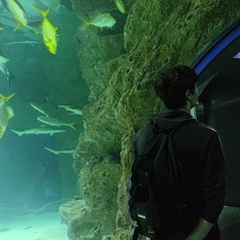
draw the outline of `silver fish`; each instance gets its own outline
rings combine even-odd
[[[27,41],[16,41],[5,43],[5,45],[21,44],[30,44],[31,45],[40,44],[40,42],[34,41],[29,41],[25,40]]]
[[[25,134],[26,135],[32,135],[47,134],[51,135],[51,136],[55,134],[60,133],[66,132],[66,130],[55,129],[39,128],[36,128],[32,129],[28,129],[20,131],[18,130],[11,129],[11,131],[12,131],[18,135],[19,136],[21,136]]]
[[[61,154],[72,154],[76,151],[74,150],[55,150],[45,147],[46,150],[56,155]]]
[[[44,116],[41,116],[37,118],[38,121],[39,119],[39,121],[48,125],[54,126],[56,127],[65,126],[72,127],[70,128],[75,129],[74,124],[76,123],[65,123],[60,121],[60,120]]]
[[[58,107],[63,108],[67,111],[72,112],[72,114],[81,115],[83,115],[83,110],[81,108],[73,107],[75,106],[65,105],[58,105]]]
[[[38,104],[34,103],[30,103],[30,104],[34,109],[48,117],[49,116]]]

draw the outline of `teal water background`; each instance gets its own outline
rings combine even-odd
[[[57,10],[51,9],[47,19],[57,28],[58,44],[56,55],[52,55],[45,46],[41,34],[35,34],[25,27],[15,31],[16,22],[10,12],[0,5],[0,22],[4,27],[0,32],[0,48],[6,58],[10,59],[7,65],[15,77],[9,85],[4,74],[0,71],[0,93],[7,96],[15,92],[15,96],[7,104],[14,110],[14,117],[9,120],[6,132],[0,142],[0,208],[15,207],[37,208],[49,202],[64,198],[68,199],[78,192],[76,184],[77,179],[72,167],[73,159],[72,155],[55,155],[45,150],[44,147],[55,149],[72,149],[76,147],[79,134],[83,131],[82,122],[82,116],[76,115],[68,115],[65,110],[56,107],[61,104],[67,104],[82,107],[87,103],[88,90],[81,77],[75,39],[76,33],[81,21],[72,9],[70,1],[62,1],[60,6]],[[31,107],[30,103],[38,103],[52,117],[65,122],[76,122],[76,130],[65,127],[67,133],[56,135],[24,135],[20,137],[11,131],[11,129],[20,130],[41,127],[42,123],[37,121],[37,117],[43,115]],[[32,5],[35,1],[41,9],[46,10],[49,6],[54,8],[59,1],[52,1],[52,5],[47,6],[45,1],[19,0],[26,12],[30,21],[42,21],[42,17]]]

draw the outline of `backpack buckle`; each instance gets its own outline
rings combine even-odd
[[[154,226],[152,225],[148,225],[148,237],[150,238],[154,238],[155,236]]]

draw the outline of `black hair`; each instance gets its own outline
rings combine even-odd
[[[156,81],[155,89],[156,93],[159,97],[164,103],[168,109],[176,109],[185,105],[187,100],[185,93],[189,89],[192,94],[194,93],[195,89],[196,82],[198,81],[198,77],[196,73],[190,68],[186,66],[180,65],[178,65],[163,72],[157,77]]]

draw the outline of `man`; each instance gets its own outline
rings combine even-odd
[[[198,78],[195,72],[187,66],[177,66],[163,72],[157,79],[156,88],[156,93],[164,103],[169,110],[165,113],[159,114],[151,119],[150,123],[157,123],[161,129],[168,131],[175,128],[181,124],[181,126],[172,136],[174,142],[178,160],[182,163],[186,185],[186,190],[184,199],[186,208],[180,229],[167,236],[162,236],[160,231],[153,239],[158,240],[166,239],[177,240],[220,240],[220,235],[217,223],[218,217],[224,205],[225,189],[225,166],[223,152],[219,136],[216,130],[198,121],[191,122],[189,120],[194,118],[190,114],[191,109],[198,104],[198,89],[196,85]],[[135,145],[135,151],[136,157],[147,156],[151,156],[152,152],[148,147],[149,140],[153,134],[151,124],[148,124],[138,132]],[[181,123],[188,121],[185,125]]]

